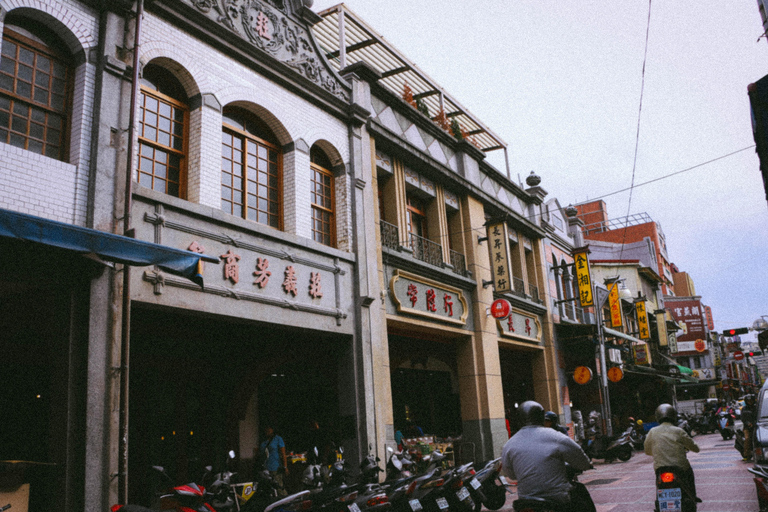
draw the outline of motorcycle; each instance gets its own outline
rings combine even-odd
[[[690,437],[694,436],[692,424],[689,420],[690,416],[685,413],[679,413],[677,421],[677,426],[685,431]]]
[[[768,511],[768,466],[760,465],[755,465],[747,470],[754,475],[753,480],[755,484],[760,512]]]
[[[499,510],[506,502],[507,489],[500,481],[501,459],[497,458],[488,462],[479,472],[469,475],[468,480],[465,484],[471,495],[475,503],[475,512],[479,512],[481,506],[485,506],[488,510]]]
[[[390,481],[403,479],[411,477],[413,475],[411,471],[415,463],[408,455],[407,452],[400,451],[396,453],[391,447],[387,447],[387,451],[389,455],[389,459],[386,468],[386,480]]]
[[[735,434],[734,421],[734,415],[729,411],[723,410],[718,413],[718,428],[723,439],[724,440],[729,440],[733,438]]]
[[[183,485],[171,487],[168,491],[157,494],[158,505],[154,508],[147,508],[142,506],[134,505],[115,504],[110,508],[111,512],[149,512],[156,509],[163,510],[174,510],[178,512],[217,512],[206,500],[210,495],[203,486],[193,482]],[[171,483],[173,481],[162,466],[153,466],[152,469],[158,472]],[[206,466],[206,473],[203,477],[203,481],[212,470],[212,466]]]
[[[630,441],[632,446],[635,450],[642,451],[644,448],[644,444],[646,435],[642,426],[643,423],[642,420],[634,420],[634,418],[630,417],[630,425],[628,429],[630,433]]]
[[[656,470],[656,486],[657,494],[655,502],[655,512],[695,512],[697,507],[697,502],[700,502],[686,483],[681,478],[681,472],[680,468],[668,466],[669,467],[662,467]]]
[[[562,512],[570,510],[567,506],[560,502],[542,498],[519,498],[513,502],[513,508],[514,512]],[[585,485],[579,482],[577,477],[581,472],[573,469],[572,467],[566,464],[567,475],[573,487],[571,494],[571,498],[579,494],[579,500],[583,505],[580,510],[595,512],[595,508],[588,491]],[[588,503],[592,506],[589,507]]]
[[[585,439],[582,444],[582,447],[587,456],[591,459],[595,458],[600,459],[604,459],[607,463],[611,463],[617,458],[623,462],[630,460],[633,451],[630,436],[630,430],[628,429],[618,437],[613,439],[607,436],[597,436],[593,439]]]

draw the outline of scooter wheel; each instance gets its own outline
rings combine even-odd
[[[618,454],[618,457],[620,461],[624,462],[629,461],[632,455],[632,449],[629,445],[625,445],[622,449]]]
[[[500,486],[494,485],[493,488],[484,489],[486,499],[483,505],[490,510],[497,510],[503,507],[506,501],[507,495],[506,487],[502,485]]]

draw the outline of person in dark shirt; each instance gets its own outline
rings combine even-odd
[[[755,430],[756,419],[756,414],[755,399],[754,395],[750,394],[745,397],[745,404],[742,408],[741,413],[741,420],[743,424],[744,442],[742,455],[744,461],[748,461],[752,459],[753,443],[753,438]]]
[[[567,436],[569,435],[566,428],[559,424],[559,417],[556,412],[550,411],[545,412],[545,419],[544,426],[551,428]]]

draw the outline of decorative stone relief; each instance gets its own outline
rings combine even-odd
[[[445,204],[454,210],[459,210],[459,201],[457,195],[447,190],[444,190]]]
[[[284,63],[303,76],[344,101],[350,101],[350,92],[330,69],[316,50],[311,36],[307,28],[289,18],[286,14],[287,7],[283,0],[183,0],[216,22],[226,27],[259,49]]]
[[[376,150],[376,164],[378,169],[388,174],[393,174],[391,159],[390,157],[379,150]]]

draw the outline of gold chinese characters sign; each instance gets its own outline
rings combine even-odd
[[[574,252],[574,264],[579,294],[579,298],[581,307],[594,306],[593,297],[593,291],[588,258],[588,249],[586,248]]]
[[[611,318],[611,324],[614,329],[622,326],[622,314],[618,288],[618,282],[609,285],[609,303]]]
[[[390,281],[390,289],[393,300],[396,305],[398,313],[406,313],[460,325],[465,325],[468,312],[467,303],[462,291],[456,288],[405,272],[398,269],[394,273]]]
[[[650,339],[650,335],[649,326],[648,320],[646,312],[646,306],[644,301],[638,301],[635,305],[639,331],[639,337],[642,339]]]
[[[520,339],[537,343],[541,342],[541,324],[537,316],[531,315],[517,310],[513,308],[507,317],[496,319],[498,327],[502,336],[511,338]]]
[[[506,223],[502,222],[493,224],[487,226],[487,231],[489,247],[490,264],[491,268],[494,288],[497,293],[506,293],[512,291],[512,277],[509,253],[509,241]]]

